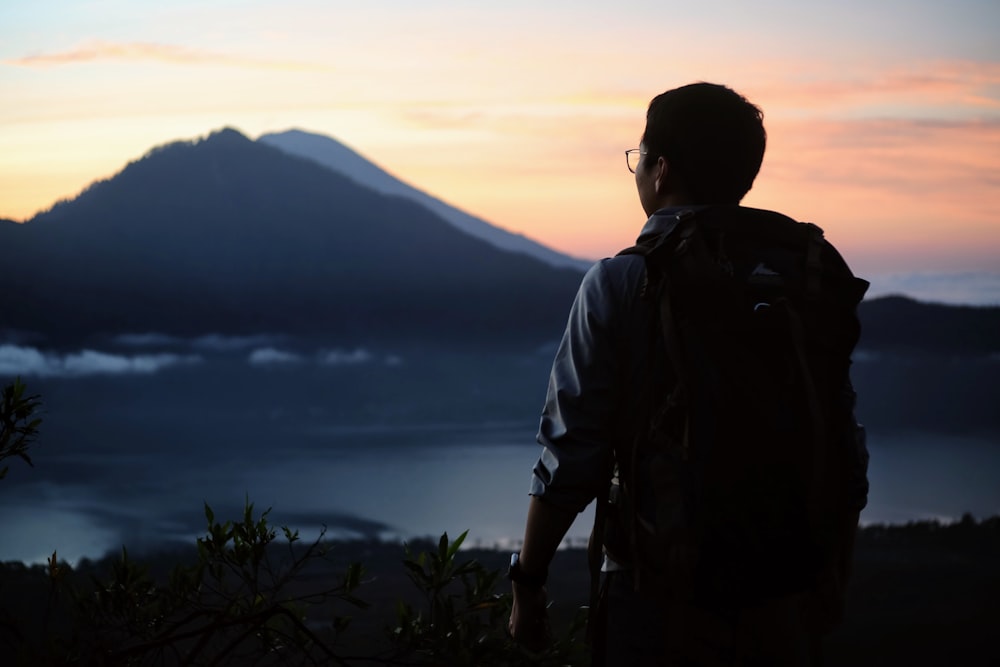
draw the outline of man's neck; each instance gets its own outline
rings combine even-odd
[[[695,204],[688,197],[681,193],[665,193],[657,200],[657,210],[665,208],[674,208],[688,206]]]

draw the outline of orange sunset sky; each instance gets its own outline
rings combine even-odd
[[[774,209],[821,224],[859,274],[872,277],[929,273],[976,278],[1000,273],[1000,3],[995,0],[794,2],[790,0],[670,2],[317,2],[13,1],[0,2],[0,216],[24,221],[100,178],[107,178],[154,146],[232,126],[253,137],[296,127],[337,138],[405,181],[500,226],[579,257],[598,258],[629,245],[644,220],[622,152],[637,145],[648,99],[663,90],[699,79],[727,83],[763,108],[770,141],[763,169],[745,204]]]

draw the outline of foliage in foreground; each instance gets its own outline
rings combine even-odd
[[[208,533],[199,539],[193,564],[176,564],[167,576],[157,577],[123,550],[106,575],[85,577],[54,556],[43,570],[48,594],[39,631],[21,632],[24,619],[0,618],[0,655],[15,656],[16,665],[411,665],[497,666],[582,664],[586,659],[583,644],[575,639],[582,629],[583,614],[545,654],[529,653],[512,643],[504,631],[511,604],[509,593],[496,592],[504,583],[501,572],[461,556],[465,533],[453,541],[443,534],[436,549],[414,553],[407,546],[403,565],[415,588],[415,602],[397,600],[394,621],[368,652],[358,655],[350,638],[352,623],[368,606],[361,595],[367,579],[359,562],[335,572],[329,547],[319,540],[302,546],[296,533],[282,527],[283,540],[277,540],[278,532],[267,523],[267,511],[257,514],[249,503],[240,521],[219,523],[207,506]]]
[[[0,392],[0,461],[9,458],[19,458],[29,465],[33,465],[28,453],[28,449],[35,439],[42,419],[36,415],[42,403],[38,395],[26,395],[26,387],[18,377],[11,384],[4,386]],[[0,469],[0,479],[5,478],[9,468],[5,466]]]
[[[404,563],[409,577],[423,597],[423,605],[418,609],[400,601],[397,606],[397,625],[392,633],[400,656],[418,664],[469,666],[484,665],[580,665],[585,659],[584,646],[575,638],[585,627],[586,615],[580,612],[564,637],[558,640],[544,653],[530,653],[517,647],[506,635],[506,624],[511,610],[511,595],[493,592],[502,581],[501,571],[488,569],[474,560],[457,561],[460,548],[467,535],[467,530],[450,544],[447,534],[441,535],[437,551],[426,551],[415,555],[407,548]]]
[[[34,597],[46,597],[45,603],[23,606],[40,610],[40,619],[0,614],[0,656],[4,664],[37,665],[413,665],[496,666],[581,664],[585,660],[583,645],[575,639],[584,625],[581,613],[563,638],[543,654],[529,654],[506,637],[505,627],[511,604],[510,594],[497,592],[503,576],[472,559],[460,559],[465,532],[453,541],[442,534],[436,549],[414,553],[406,546],[402,565],[417,591],[418,605],[400,599],[396,604],[396,621],[370,652],[353,656],[347,647],[353,618],[369,606],[359,595],[365,584],[363,565],[353,562],[339,570],[321,533],[313,543],[302,545],[297,532],[281,526],[280,532],[267,522],[270,509],[256,514],[248,499],[239,520],[220,522],[206,503],[207,534],[197,539],[193,562],[175,564],[167,575],[154,576],[146,566],[132,559],[124,548],[107,573],[85,577],[53,554],[43,572],[25,569],[21,581],[41,574],[45,582],[32,590]],[[16,456],[31,465],[27,450],[38,434],[40,397],[27,395],[24,385],[18,380],[3,389],[0,405],[0,460]],[[0,587],[0,597],[10,592]]]

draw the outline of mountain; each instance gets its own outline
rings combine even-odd
[[[528,255],[554,266],[586,270],[592,262],[564,255],[523,236],[506,231],[466,213],[399,180],[343,144],[329,137],[299,130],[291,130],[284,132],[261,135],[258,141],[278,148],[290,154],[309,159],[382,194],[399,196],[415,201],[428,209],[450,224],[468,234],[486,241],[499,248]]]
[[[43,332],[57,340],[76,341],[97,334],[156,331],[176,334],[268,332],[335,337],[339,339],[408,338],[461,341],[550,340],[559,335],[581,275],[578,270],[555,268],[527,255],[505,251],[459,231],[413,200],[382,194],[310,161],[225,129],[198,141],[173,143],[154,149],[110,179],[93,184],[73,200],[60,203],[20,225],[0,225],[0,328]]]
[[[862,302],[859,308],[859,316],[863,325],[860,347],[871,349],[918,352],[967,356],[984,356],[1000,353],[1000,307],[987,307],[963,306],[920,302],[905,296],[888,296]]]
[[[892,296],[863,301],[859,309],[862,331],[852,370],[852,379],[858,394],[857,415],[874,432],[897,432],[958,433],[968,436],[987,433],[994,440],[1000,432],[1000,412],[996,409],[1000,396],[1000,374],[996,373],[1000,358],[1000,308],[959,306],[919,302],[906,297]]]

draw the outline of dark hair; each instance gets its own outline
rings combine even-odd
[[[725,86],[702,82],[670,90],[659,95],[650,102],[642,142],[649,156],[647,164],[661,156],[666,158],[677,179],[676,185],[694,204],[737,204],[750,189],[761,165],[766,143],[762,111],[742,96]]]

